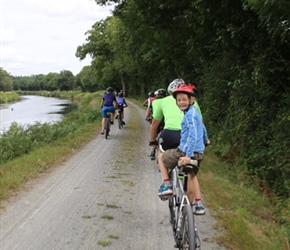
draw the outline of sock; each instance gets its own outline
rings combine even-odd
[[[166,185],[170,185],[170,179],[164,179],[164,184]]]
[[[197,199],[195,199],[195,201],[197,205],[201,205],[201,198]]]

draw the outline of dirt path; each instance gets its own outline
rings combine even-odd
[[[144,120],[144,111],[130,102],[130,108],[126,109],[126,120],[128,124],[124,130],[119,130],[115,124],[112,128],[110,139],[106,140],[99,134],[65,163],[42,176],[32,183],[15,197],[2,203],[0,231],[0,250],[7,250],[17,249],[22,250],[68,249],[73,250],[86,249],[91,250],[100,249],[149,250],[174,249],[174,243],[169,218],[169,213],[166,202],[160,201],[156,194],[161,181],[161,177],[156,164],[148,156],[149,152],[148,141],[149,126]],[[202,242],[202,249],[224,249],[216,244],[213,238],[217,233],[213,228],[215,221],[208,214],[198,218],[198,226]]]

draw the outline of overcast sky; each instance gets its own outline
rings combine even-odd
[[[0,37],[1,41],[0,56],[0,66],[9,73],[14,76],[27,76],[35,74],[46,74],[50,72],[54,72],[58,73],[63,70],[69,70],[75,75],[79,73],[84,65],[90,65],[90,57],[81,62],[75,57],[75,53],[78,46],[84,44],[86,39],[85,32],[91,29],[92,25],[96,22],[104,19],[111,14],[109,7],[101,7],[97,5],[94,0],[0,0],[1,6],[1,17]]]

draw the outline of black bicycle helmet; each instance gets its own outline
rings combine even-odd
[[[149,92],[148,95],[148,97],[154,97],[155,96],[154,92]]]
[[[107,90],[108,93],[113,93],[114,89],[112,87],[108,87]]]
[[[154,92],[154,93],[156,96],[165,97],[166,95],[166,90],[164,89],[159,89]]]

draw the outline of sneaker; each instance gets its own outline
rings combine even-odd
[[[122,125],[126,125],[127,124],[123,121],[122,120]]]
[[[205,215],[205,210],[206,212],[205,206],[204,208],[203,204],[199,204],[195,206],[195,211],[193,212],[197,215]]]
[[[167,185],[163,183],[160,187],[158,191],[158,195],[166,195],[171,194],[173,193],[172,189],[172,185]]]
[[[101,132],[102,136],[104,134],[104,130],[102,130]]]
[[[110,121],[110,124],[113,125],[114,123],[114,121]]]

